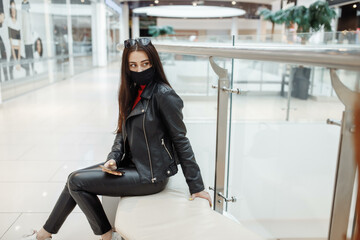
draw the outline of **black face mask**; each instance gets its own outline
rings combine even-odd
[[[149,67],[151,68],[145,70],[141,72],[138,72],[130,71],[130,76],[132,81],[137,84],[140,85],[145,85],[151,82],[153,79],[155,73],[155,69],[153,67]]]

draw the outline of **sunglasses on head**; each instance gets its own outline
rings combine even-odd
[[[148,38],[138,38],[134,39],[129,39],[124,41],[124,46],[125,48],[129,48],[135,45],[136,44],[143,45],[141,46],[146,46],[151,43],[151,40]]]

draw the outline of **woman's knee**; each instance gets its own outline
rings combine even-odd
[[[76,191],[81,189],[80,181],[79,180],[79,176],[80,172],[79,171],[75,171],[73,172],[68,175],[67,184],[69,190],[72,191]]]

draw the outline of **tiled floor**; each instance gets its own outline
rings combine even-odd
[[[77,75],[73,78],[49,86],[5,102],[0,107],[0,239],[5,240],[16,240],[33,229],[38,229],[43,225],[63,188],[69,173],[77,169],[104,161],[111,147],[114,137],[112,133],[116,126],[117,103],[116,98],[119,72],[117,68],[118,63],[106,68],[101,68]],[[77,206],[54,239],[100,239],[94,235],[83,213]]]
[[[111,133],[116,129],[117,114],[117,92],[119,77],[119,68],[117,62],[105,68],[97,68],[68,79],[5,102],[0,107],[0,240],[16,240],[33,228],[38,229],[43,225],[64,186],[68,174],[77,169],[85,167],[104,161],[111,148],[115,136]],[[211,185],[213,181],[215,146],[216,96],[207,99],[185,100],[184,115],[188,130],[188,136],[191,141],[207,187]],[[262,120],[271,122],[284,121],[285,115],[286,99],[270,96],[248,96],[234,99],[234,108],[233,117],[237,122]],[[292,117],[295,122],[309,121],[324,122],[325,117],[340,118],[343,106],[332,99],[319,102],[292,100]],[[93,234],[83,214],[77,206],[54,239],[70,240],[75,239],[100,239]]]

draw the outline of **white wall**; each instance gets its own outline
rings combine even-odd
[[[274,1],[274,3],[273,1],[271,5],[272,7],[272,11],[275,11],[280,10],[281,5],[280,2],[281,1]]]
[[[317,1],[315,0],[298,0],[297,3],[298,6],[304,5],[302,6],[308,7],[313,3]],[[323,1],[325,0],[320,0]]]

